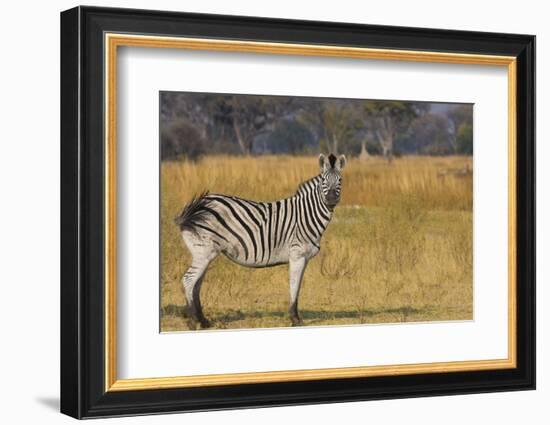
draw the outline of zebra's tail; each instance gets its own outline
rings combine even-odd
[[[195,196],[183,209],[174,220],[175,224],[179,226],[180,230],[187,230],[195,232],[197,227],[196,225],[204,222],[208,211],[205,209],[211,201],[207,197],[209,193],[207,190],[198,196]]]

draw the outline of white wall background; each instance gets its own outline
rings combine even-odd
[[[78,4],[70,1],[57,0],[48,2],[11,2],[4,4],[0,21],[2,40],[0,74],[0,259],[0,347],[0,420],[4,423],[69,423],[70,419],[58,414],[59,368],[59,36],[59,12]],[[289,18],[487,31],[529,33],[537,35],[538,115],[538,219],[538,313],[538,391],[307,406],[132,418],[110,420],[110,423],[163,423],[224,424],[289,423],[314,422],[320,424],[345,421],[379,423],[435,424],[498,423],[548,423],[550,415],[546,405],[550,397],[550,316],[548,312],[550,267],[550,227],[544,219],[550,216],[550,194],[545,184],[550,180],[550,168],[544,163],[550,159],[550,127],[544,118],[549,116],[550,34],[544,2],[527,0],[485,2],[466,0],[451,2],[394,0],[390,2],[360,2],[351,0],[304,2],[285,0],[266,2],[238,0],[146,1],[96,1],[96,5]]]

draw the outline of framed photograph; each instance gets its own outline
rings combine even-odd
[[[79,418],[535,389],[535,97],[535,36],[87,7],[78,7],[61,13],[61,258],[61,412]]]

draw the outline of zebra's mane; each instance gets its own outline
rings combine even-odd
[[[321,175],[319,174],[301,183],[298,187],[296,194],[302,194],[306,193],[306,188],[311,185],[309,184],[317,185],[321,179]]]

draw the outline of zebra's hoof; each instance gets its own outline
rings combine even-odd
[[[303,323],[302,319],[294,319],[293,317],[292,322],[292,326],[295,327],[300,326],[304,326],[304,321]]]
[[[202,329],[207,329],[211,327],[211,322],[206,319],[204,319],[200,321],[201,330]]]

